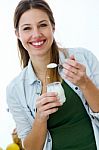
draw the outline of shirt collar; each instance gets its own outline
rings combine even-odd
[[[27,68],[27,77],[29,84],[33,84],[34,82],[38,80],[38,79],[34,71],[31,60],[29,60]],[[60,58],[59,61],[62,62],[63,57],[61,51],[59,54]]]
[[[29,84],[31,84],[37,80],[36,74],[35,73],[33,69],[31,60],[30,59],[27,67],[27,73]]]

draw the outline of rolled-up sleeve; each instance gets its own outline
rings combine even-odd
[[[91,75],[90,73],[90,77],[91,79],[98,89],[99,89],[99,61],[93,53],[89,51],[87,51],[86,55],[86,59],[90,69]],[[93,121],[94,121],[97,126],[99,126],[99,112],[97,112],[97,113],[92,111],[90,107],[89,109],[89,112],[91,116]]]
[[[16,88],[15,86],[11,85],[7,87],[6,91],[7,101],[8,107],[16,124],[17,132],[18,132],[18,136],[22,139],[26,138],[25,137],[30,131],[32,127],[31,122],[30,122],[28,117],[26,113],[27,110],[27,113],[29,113],[29,112],[26,106],[22,106],[20,102],[20,98],[23,98],[24,100],[24,97],[21,97],[22,93],[17,93]],[[24,101],[23,102],[24,104]],[[25,110],[26,108],[26,111]]]

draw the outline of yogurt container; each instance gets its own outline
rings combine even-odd
[[[58,95],[59,99],[62,104],[66,101],[66,99],[63,87],[62,88],[61,82],[54,82],[47,85],[47,92],[54,92],[58,93]]]

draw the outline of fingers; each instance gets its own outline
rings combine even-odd
[[[64,78],[68,79],[68,80],[77,85],[79,85],[83,83],[85,78],[83,77],[86,76],[86,69],[84,65],[79,63],[75,58],[74,55],[71,55],[70,58],[67,59],[63,65]]]
[[[59,107],[60,106],[60,102],[58,100],[54,100],[54,101],[48,103],[44,103],[46,104],[41,106],[44,106],[39,109],[41,111],[45,111],[50,109]]]
[[[72,59],[68,58],[70,59],[66,59],[65,63],[63,65],[64,68],[67,69],[68,69],[69,66],[70,68],[73,67],[76,69],[79,69],[80,65],[76,60]]]
[[[67,69],[67,73],[69,71],[77,75],[78,72],[81,71],[85,71],[85,66],[81,64],[75,59],[74,55],[71,55],[69,59],[66,59],[65,64],[64,62],[63,67],[66,71]]]
[[[39,118],[43,118],[47,117],[47,119],[49,115],[57,111],[59,106],[63,105],[59,102],[59,99],[57,93],[53,92],[47,92],[49,93],[45,93],[40,96],[37,101],[36,106],[37,107],[37,111]]]
[[[51,109],[49,109],[45,111],[44,112],[43,116],[48,116],[58,111],[58,107]]]
[[[71,60],[75,60],[75,59],[74,55],[71,55],[70,58]]]
[[[64,67],[63,71],[65,76],[68,77],[75,78],[77,75],[79,71],[77,62],[74,60],[68,60],[67,62],[63,64],[63,69]]]
[[[57,94],[53,92],[49,92],[47,93],[46,93],[40,96],[37,101],[36,105],[37,107],[49,104],[50,103],[60,102],[59,101],[59,99]]]
[[[57,95],[57,92],[47,92],[49,93],[45,93],[41,95],[38,99],[38,101],[41,99],[49,97],[57,97],[58,93]]]

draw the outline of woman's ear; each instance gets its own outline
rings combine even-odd
[[[53,32],[55,32],[55,26],[53,26]]]
[[[19,39],[19,33],[17,29],[15,29],[15,34],[18,39]]]

